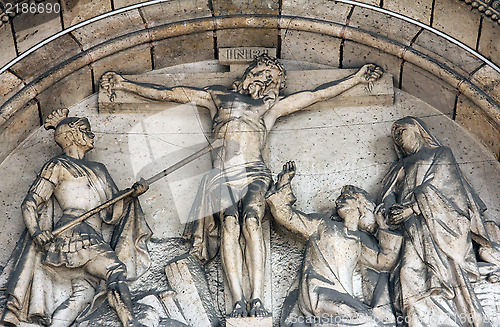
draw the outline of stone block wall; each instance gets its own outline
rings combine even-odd
[[[500,25],[459,0],[413,1],[399,0],[363,1],[356,5],[320,0],[269,0],[256,4],[252,1],[200,1],[174,0],[121,12],[76,29],[52,41],[21,60],[0,75],[0,116],[2,148],[12,149],[23,140],[35,121],[41,122],[52,110],[73,104],[96,92],[99,77],[106,71],[115,70],[121,73],[137,73],[184,63],[217,59],[219,47],[242,46],[260,46],[277,47],[279,58],[317,63],[342,68],[358,67],[367,62],[377,63],[394,76],[395,86],[422,99],[465,126],[487,145],[498,158],[500,151],[500,73],[497,69],[500,64]],[[45,15],[21,14],[0,27],[0,65],[4,65],[50,36],[99,15],[142,2],[133,0],[108,0],[97,3],[89,0],[64,1],[60,14]],[[496,69],[452,42],[408,21],[394,17],[393,13],[401,14],[445,33],[479,53],[497,65]],[[31,113],[23,132],[6,132],[10,128],[18,128],[13,119],[26,114]],[[371,5],[391,12],[379,12],[364,5]],[[9,151],[1,151],[0,160],[4,159]],[[34,109],[26,111],[27,106]]]

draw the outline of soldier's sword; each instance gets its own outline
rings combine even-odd
[[[86,212],[67,224],[56,229],[51,233],[55,236],[58,236],[65,231],[77,225],[90,217],[129,196],[135,191],[131,188],[125,190],[117,196]],[[146,180],[147,184],[149,185],[157,181],[173,172],[189,163],[214,149],[219,148],[223,145],[224,140],[218,138],[217,140],[198,151],[183,159],[171,166]]]

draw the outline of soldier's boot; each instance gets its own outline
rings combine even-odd
[[[108,289],[107,297],[110,305],[116,312],[123,326],[124,327],[146,327],[136,320],[133,313],[133,307],[129,288],[126,279],[126,269],[122,264],[109,272],[107,285]]]

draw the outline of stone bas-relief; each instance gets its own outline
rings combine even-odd
[[[265,211],[265,201],[264,197],[271,182],[271,173],[263,161],[261,151],[265,143],[267,134],[272,128],[278,118],[300,110],[322,100],[330,99],[362,83],[370,85],[381,77],[382,73],[381,69],[374,65],[366,65],[355,74],[343,80],[324,85],[312,91],[302,91],[280,99],[279,92],[285,82],[285,71],[282,65],[275,59],[264,54],[255,58],[241,78],[234,82],[232,91],[220,85],[209,86],[203,89],[183,86],[168,88],[157,85],[146,85],[128,80],[114,73],[106,73],[102,79],[101,88],[107,91],[112,102],[117,90],[127,91],[149,99],[182,103],[193,102],[197,105],[209,109],[212,120],[212,137],[226,141],[224,146],[213,154],[213,170],[202,182],[186,230],[187,236],[193,239],[193,245],[191,253],[203,262],[212,260],[218,248],[211,244],[213,238],[217,238],[219,224],[221,237],[220,243],[222,263],[234,305],[229,317],[263,317],[270,314],[262,302],[264,283],[265,255],[262,221]],[[250,278],[251,294],[244,296],[242,284],[242,271],[244,262],[248,270]],[[240,238],[244,238],[245,248],[240,248]]]
[[[409,326],[494,326],[486,316],[470,282],[480,279],[479,260],[493,265],[493,270],[485,270],[489,281],[498,281],[499,262],[498,225],[491,221],[485,221],[485,206],[463,175],[450,149],[440,143],[421,120],[408,116],[393,123],[392,134],[399,160],[394,163],[382,182],[383,187],[377,210],[365,191],[352,186],[344,187],[337,201],[337,215],[345,222],[341,225],[329,218],[303,214],[291,207],[295,200],[290,183],[295,174],[295,163],[289,162],[285,165],[267,199],[275,221],[305,238],[307,242],[300,276],[284,303],[281,326],[295,326],[301,315],[311,325],[331,324],[333,320],[338,325],[380,325],[396,323]],[[371,281],[367,278],[368,286],[362,302],[353,297],[352,278],[355,266],[372,268],[382,274]],[[379,248],[368,238],[377,230]],[[358,228],[368,234],[356,235]]]
[[[317,111],[297,113],[279,121],[263,143],[262,155],[271,171],[277,173],[285,161],[294,160],[299,162],[297,176],[293,176],[290,163],[279,178],[276,192],[270,190],[269,199],[284,196],[283,208],[297,213],[295,217],[316,222],[318,215],[300,215],[296,209],[308,208],[304,212],[323,212],[324,208],[318,205],[317,199],[334,200],[342,185],[351,184],[361,186],[373,194],[378,193],[383,175],[376,173],[366,178],[347,167],[351,161],[362,167],[365,158],[382,157],[382,161],[372,161],[387,170],[383,159],[395,156],[388,139],[390,127],[393,121],[410,113],[424,117],[435,114],[427,109],[420,111],[423,104],[415,105],[399,92],[396,105],[384,107],[343,108],[332,111],[328,102]],[[346,187],[339,203],[339,222],[333,220],[331,224],[348,231],[344,234],[332,235],[335,228],[310,228],[305,235],[309,238],[307,247],[311,249],[318,244],[324,248],[332,238],[337,245],[343,240],[351,243],[352,256],[343,262],[342,288],[326,287],[328,279],[312,278],[301,284],[312,289],[322,281],[325,294],[336,294],[333,298],[313,292],[302,292],[299,299],[299,288],[289,287],[292,280],[301,281],[301,276],[330,276],[322,268],[335,267],[332,263],[324,265],[318,264],[321,252],[286,262],[286,254],[276,252],[275,246],[265,255],[272,257],[273,282],[273,305],[265,308],[273,311],[273,326],[281,326],[279,310],[290,317],[308,316],[313,318],[323,312],[336,313],[329,316],[345,318],[352,312],[368,313],[359,317],[358,324],[370,325],[384,317],[386,322],[394,320],[391,309],[394,300],[387,293],[387,284],[394,285],[397,281],[390,267],[402,265],[394,256],[401,240],[405,252],[408,241],[401,227],[394,226],[390,213],[398,210],[377,210],[366,194],[356,188]],[[181,239],[167,239],[151,241],[153,264],[143,279],[127,282],[131,290],[134,316],[147,326],[198,326],[227,325],[270,326],[270,320],[265,317],[230,318],[224,316],[232,311],[219,305],[222,280],[218,278],[218,271],[210,267],[219,266],[218,258],[200,268],[198,259],[186,254],[187,246]],[[128,115],[97,114],[96,99],[92,98],[84,111],[90,110],[102,132],[102,140],[115,137],[113,133],[123,133],[122,127],[115,127],[116,118],[108,118],[109,126],[100,124],[101,118],[118,116],[126,121]],[[74,326],[120,326],[115,310],[104,304],[89,320],[75,322]],[[489,284],[482,275],[479,282],[470,281],[469,287],[483,287],[478,296],[483,304],[485,293],[494,292],[496,284]],[[286,243],[285,252],[300,243],[287,236],[278,235],[273,230],[270,241]],[[428,118],[441,137],[451,129],[440,126],[437,121],[447,122],[447,118],[440,116],[436,119]],[[483,241],[481,252],[483,261],[496,254]],[[474,185],[477,191],[488,200],[489,190],[495,195],[495,187],[488,188]],[[294,192],[299,199],[292,209],[293,198],[287,180],[294,178]],[[108,163],[110,148],[103,145],[101,161]],[[339,166],[342,176],[317,168]],[[286,216],[276,214],[270,218],[275,226]],[[324,251],[332,261],[347,256]],[[485,273],[495,280],[495,267],[491,264]],[[308,157],[305,153],[318,149],[326,153],[323,157],[318,154]],[[333,124],[328,134],[321,134],[323,123]],[[299,261],[309,262],[312,270],[297,267]],[[457,144],[454,136],[444,138],[445,143]],[[123,160],[123,153],[113,152],[114,160]],[[464,155],[458,147],[460,165],[464,162]],[[151,204],[149,199],[142,204],[146,212]],[[355,277],[359,271],[363,282],[363,288]],[[318,306],[307,306],[307,301],[317,301]],[[300,324],[300,319],[288,319],[288,322]],[[161,217],[166,225],[172,217]],[[491,239],[493,228],[486,224]],[[204,80],[197,83],[201,87],[209,83]],[[330,221],[330,215],[325,215],[321,221]],[[180,287],[172,282],[185,281]],[[322,143],[323,138],[336,140]],[[329,322],[311,319],[314,323]],[[122,96],[118,90],[116,102]],[[348,125],[354,125],[356,129],[349,130]],[[162,205],[173,205],[166,200]],[[110,169],[116,179],[116,170]],[[373,234],[375,224],[379,230]],[[291,276],[289,283],[284,276]],[[103,92],[99,98],[109,95]],[[179,293],[170,291],[170,286]],[[202,308],[192,311],[187,308]],[[321,222],[322,227],[330,224]],[[380,142],[382,146],[372,147]],[[356,191],[349,194],[348,189]],[[167,141],[169,135],[163,135]]]
[[[480,276],[475,251],[482,260],[496,265],[500,264],[499,240],[491,240],[488,230],[496,236],[498,227],[490,222],[485,224],[483,214],[486,209],[484,204],[466,179],[458,166],[450,148],[442,145],[421,120],[413,117],[405,117],[393,123],[392,133],[399,160],[394,163],[384,179],[381,199],[383,212],[392,228],[404,230],[405,240],[399,263],[391,275],[394,292],[393,302],[397,312],[409,318],[409,326],[434,326],[436,322],[448,326],[489,326],[480,303],[471,287],[471,280],[477,280]],[[457,321],[456,317],[463,317],[465,322]],[[478,243],[475,250],[472,242]]]
[[[293,322],[300,316],[306,317],[317,323],[331,323],[334,317],[337,324],[375,325],[379,322],[395,323],[389,303],[386,275],[377,276],[372,294],[364,294],[365,298],[361,301],[354,297],[353,279],[355,266],[374,269],[379,272],[386,272],[391,270],[399,257],[399,252],[402,241],[402,234],[390,231],[381,214],[375,212],[375,204],[366,191],[350,185],[344,187],[336,202],[338,217],[305,214],[291,207],[296,200],[291,188],[291,181],[295,174],[295,163],[287,162],[278,176],[277,181],[267,198],[273,218],[276,222],[307,240],[300,276],[285,301],[283,313],[280,322],[281,326],[295,326]],[[377,232],[378,242],[372,237]]]
[[[85,310],[92,311],[93,304],[100,301],[99,297],[106,296],[109,304],[116,312],[123,327],[144,326],[135,319],[132,306],[132,301],[127,281],[137,279],[148,269],[150,260],[146,242],[152,236],[136,197],[147,191],[148,185],[139,183],[134,185],[129,196],[70,228],[65,228],[81,215],[116,196],[120,193],[104,164],[85,160],[84,155],[93,148],[94,135],[86,118],[68,117],[68,109],[54,111],[46,120],[45,127],[54,130],[55,141],[63,149],[63,154],[55,157],[45,164],[27,194],[22,205],[22,214],[27,229],[17,246],[12,259],[13,268],[6,287],[7,303],[1,319],[2,325],[17,326],[22,322],[31,322],[58,327],[70,326]],[[71,287],[70,295],[62,303],[54,296],[57,278],[62,276],[70,281]],[[102,223],[117,225],[109,242],[105,241],[102,235]],[[55,204],[61,208],[62,214],[59,218],[54,213]]]

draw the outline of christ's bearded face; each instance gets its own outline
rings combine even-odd
[[[239,88],[240,93],[248,94],[254,99],[258,99],[262,98],[273,90],[279,93],[280,83],[280,74],[279,70],[271,66],[263,64],[258,64],[258,65],[246,73],[242,80]]]

